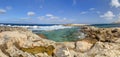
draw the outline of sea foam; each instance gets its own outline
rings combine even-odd
[[[72,28],[72,26],[68,26],[58,25],[46,26],[35,26],[37,25],[32,26],[26,25],[28,26],[20,25],[8,25],[0,24],[0,26],[4,26],[17,27],[21,27],[26,28],[30,30],[47,30],[45,31],[49,30],[47,31],[51,30],[55,30],[68,28]]]

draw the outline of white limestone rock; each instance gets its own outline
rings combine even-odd
[[[84,52],[89,50],[92,46],[94,44],[89,43],[85,41],[79,41],[77,42],[76,43],[76,51]]]
[[[53,45],[56,43],[54,41],[46,40],[48,39],[43,39],[38,36],[37,35],[32,33],[33,32],[25,31],[27,32],[21,31],[22,32],[16,31],[3,31],[5,32],[1,32],[0,35],[0,49],[3,49],[1,50],[6,51],[4,52],[0,51],[0,54],[3,54],[1,55],[0,56],[3,57],[9,57],[9,56],[13,57],[17,56],[17,57],[21,55],[21,56],[26,57],[38,57],[36,56],[26,52],[22,52],[24,51],[20,50],[20,47],[25,48],[29,48],[37,46],[46,46]],[[9,54],[6,54],[7,53]]]

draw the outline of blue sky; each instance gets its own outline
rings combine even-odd
[[[119,2],[120,0],[0,0],[0,23],[22,23],[39,24],[61,24],[65,23],[64,24],[68,23],[91,24],[96,24],[107,23],[116,22],[120,22],[120,2]]]

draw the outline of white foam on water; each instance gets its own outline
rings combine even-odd
[[[47,30],[45,31],[54,30],[62,29],[69,28],[73,28],[70,26],[65,26],[59,25],[56,25],[52,26],[35,26],[29,27],[29,29],[34,30]]]
[[[0,24],[0,26],[4,26],[15,27],[21,27],[26,28],[30,30],[44,30],[48,31],[53,30],[63,29],[68,28],[72,28],[72,26],[67,26],[59,25],[47,26],[35,26],[37,25],[33,26],[25,26],[19,25],[21,26],[17,25],[8,25]]]

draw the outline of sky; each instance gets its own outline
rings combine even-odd
[[[82,24],[101,24],[105,23],[120,22],[120,0],[0,0],[0,23],[16,23],[33,24],[70,24],[74,23],[77,24],[75,23]]]

